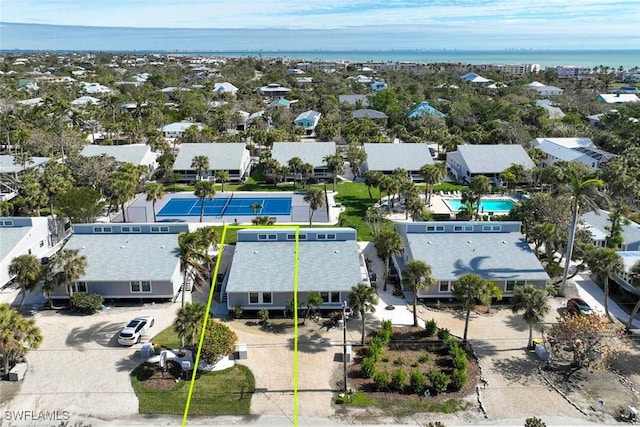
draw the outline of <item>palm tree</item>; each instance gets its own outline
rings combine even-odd
[[[15,310],[11,308],[9,304],[0,304],[0,358],[3,362],[3,368],[1,376],[8,375],[11,365],[24,356],[29,349],[34,349],[38,348],[43,339],[41,332],[34,319],[26,319]]]
[[[469,201],[471,201],[473,210],[472,215],[478,216],[478,213],[483,196],[487,194],[491,191],[491,183],[488,177],[481,175],[473,177],[469,185]]]
[[[418,326],[417,307],[417,294],[419,290],[427,289],[428,287],[432,285],[433,280],[431,277],[431,266],[420,260],[412,260],[407,262],[403,271],[403,282],[413,294],[413,316],[414,326]]]
[[[384,291],[387,291],[387,283],[389,272],[390,261],[392,257],[401,253],[403,249],[403,244],[402,239],[396,231],[392,229],[387,229],[380,232],[374,237],[375,247],[376,248],[378,257],[383,260],[385,264],[384,283]]]
[[[212,201],[216,193],[215,186],[214,182],[201,180],[196,183],[195,188],[194,195],[200,199],[201,208],[200,217],[200,222],[204,221],[203,220],[205,203],[204,204],[204,199],[207,198]]]
[[[161,183],[153,182],[146,185],[145,191],[147,195],[146,200],[152,202],[152,206],[154,222],[158,221],[157,220],[156,215],[156,201],[164,197],[164,187]]]
[[[407,202],[405,209],[407,214],[411,217],[413,221],[421,220],[424,214],[424,206],[421,199],[418,197],[411,197]]]
[[[294,191],[296,188],[296,181],[298,177],[298,175],[302,173],[302,170],[304,162],[298,157],[292,157],[288,162],[288,166],[290,173],[293,175],[294,179],[293,177]]]
[[[467,342],[467,335],[471,309],[473,309],[477,301],[484,305],[489,303],[493,296],[500,296],[499,289],[493,281],[484,279],[480,275],[472,273],[461,275],[459,280],[455,285],[453,292],[455,298],[460,301],[463,307],[466,311],[465,325],[463,337],[463,342]]]
[[[599,208],[596,199],[606,197],[598,190],[606,185],[602,180],[593,178],[584,180],[583,181],[577,170],[573,169],[568,170],[569,183],[557,191],[560,193],[568,193],[571,198],[571,203],[572,219],[569,231],[569,236],[566,251],[562,282],[560,287],[559,294],[564,296],[566,288],[567,277],[571,261],[580,207],[599,212]]]
[[[323,193],[321,189],[315,188],[310,188],[307,193],[304,197],[303,200],[309,204],[309,225],[312,226],[312,219],[314,214],[316,210],[325,205],[325,198]]]
[[[545,290],[530,284],[519,285],[514,288],[513,295],[511,299],[513,313],[517,313],[523,310],[523,319],[529,326],[529,331],[528,348],[533,348],[532,335],[533,325],[543,320],[545,315],[549,312],[550,308],[548,301],[545,294]]]
[[[19,307],[20,311],[22,309],[26,296],[26,292],[35,289],[42,275],[42,267],[40,262],[33,254],[24,254],[17,257],[13,258],[8,268],[8,272],[10,276],[14,276],[20,285],[20,291],[22,295],[21,301]]]
[[[196,155],[192,160],[191,167],[195,169],[196,173],[196,178],[201,181],[203,171],[208,171],[210,166],[209,159],[206,155]]]
[[[305,323],[310,313],[310,312],[320,307],[324,302],[320,293],[316,291],[310,291],[307,296],[306,304],[307,308],[302,324],[306,324]]]
[[[195,344],[195,338],[201,333],[207,306],[202,303],[198,302],[187,304],[177,310],[176,317],[173,324],[173,329],[174,331],[186,345],[191,346]]]
[[[365,283],[358,283],[357,285],[352,287],[349,297],[349,306],[360,315],[362,323],[361,340],[361,344],[364,345],[365,337],[366,315],[367,312],[375,313],[376,306],[378,299],[375,289],[371,286]]]
[[[369,195],[369,199],[371,200],[373,199],[371,191],[371,187],[378,187],[380,180],[383,175],[381,171],[368,170],[365,174],[365,184],[367,187]],[[381,199],[381,196],[378,198]]]
[[[624,264],[621,257],[615,249],[604,247],[606,248],[597,248],[587,253],[586,262],[592,273],[596,275],[602,282],[604,290],[604,302],[605,314],[610,320],[611,318],[609,311],[609,280],[610,276],[620,274],[624,269]]]
[[[433,190],[435,185],[439,183],[445,176],[446,165],[443,163],[438,163],[436,164],[427,164],[421,167],[420,172],[424,180],[425,184],[425,194],[427,206],[431,206],[431,198],[433,194]]]
[[[258,215],[263,208],[264,207],[261,203],[257,202],[255,202],[250,205],[250,206],[256,218],[258,217]]]
[[[73,283],[86,274],[87,262],[87,257],[81,254],[79,249],[62,249],[51,262],[53,262],[57,271],[59,274],[60,283],[66,284],[70,298],[73,294]]]
[[[629,279],[629,283],[636,288],[640,288],[640,261],[637,261],[631,268],[628,275]],[[632,322],[640,308],[640,298],[639,298],[630,315],[626,325],[626,330],[630,329],[632,325]]]
[[[229,181],[229,171],[225,170],[217,170],[215,174],[215,180],[220,182],[221,184],[221,191],[224,192],[224,184]]]
[[[341,155],[337,153],[325,156],[322,161],[327,164],[327,170],[331,173],[333,182],[333,191],[336,192],[336,186],[337,176],[344,173],[344,161]]]

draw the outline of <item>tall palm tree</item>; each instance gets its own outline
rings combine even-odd
[[[463,338],[463,342],[467,341],[468,326],[469,322],[471,309],[473,309],[477,301],[486,306],[494,296],[502,296],[494,281],[483,279],[479,274],[469,273],[461,276],[455,286],[453,293],[456,300],[460,301],[463,307],[466,311],[465,324]]]
[[[157,222],[156,213],[156,204],[157,200],[164,198],[164,187],[161,183],[153,182],[146,185],[145,191],[147,195],[146,200],[152,202],[152,206],[154,222]]]
[[[221,185],[221,191],[224,192],[224,184],[229,181],[229,171],[225,170],[217,170],[215,174],[215,178],[216,182],[220,181]]]
[[[210,166],[209,159],[206,155],[196,155],[192,160],[191,167],[195,169],[196,173],[196,178],[201,181],[202,177],[203,171],[208,171]]]
[[[469,185],[469,192],[470,200],[468,200],[472,202],[472,210],[473,208],[472,216],[478,216],[478,212],[480,209],[480,205],[483,197],[491,191],[491,181],[487,176],[481,175],[473,177]]]
[[[200,222],[204,221],[203,220],[205,203],[204,204],[204,199],[207,198],[212,201],[216,193],[215,186],[214,182],[201,180],[196,183],[195,188],[194,195],[200,199],[201,208],[200,215]]]
[[[385,265],[385,269],[383,281],[384,285],[383,291],[387,291],[387,279],[388,281],[390,262],[392,257],[401,253],[403,249],[403,244],[401,236],[393,229],[387,229],[378,233],[374,238],[374,242],[378,257],[384,261]]]
[[[438,163],[434,164],[428,164],[421,166],[420,173],[424,180],[425,184],[425,194],[427,206],[431,206],[431,200],[433,193],[434,186],[440,182],[445,176],[446,166],[444,163]]]
[[[523,311],[523,318],[529,326],[529,331],[528,348],[532,348],[532,333],[533,325],[543,320],[545,315],[549,312],[550,306],[546,297],[545,290],[530,284],[515,286],[511,300],[513,314]]]
[[[177,310],[176,317],[173,324],[173,330],[187,346],[193,346],[195,342],[195,338],[201,333],[207,306],[205,304],[198,302],[187,304]]]
[[[42,267],[40,262],[33,254],[24,254],[17,257],[13,258],[8,268],[8,272],[10,276],[14,276],[20,285],[20,292],[22,296],[19,308],[21,311],[26,297],[26,292],[35,289],[42,275]]]
[[[417,294],[419,290],[427,289],[433,282],[431,275],[432,271],[431,266],[420,260],[412,260],[407,262],[403,271],[403,284],[409,287],[409,289],[413,294],[413,316],[414,326],[418,326],[417,307]]]
[[[7,375],[11,366],[24,355],[30,349],[35,349],[39,347],[43,339],[41,332],[34,319],[26,319],[15,310],[11,308],[9,304],[0,304],[0,358],[3,362],[2,376]]]
[[[413,221],[421,220],[424,214],[424,206],[421,199],[418,197],[411,197],[407,202],[405,209],[408,216],[412,216],[411,217]]]
[[[383,175],[381,171],[368,170],[365,174],[365,184],[367,187],[369,195],[369,199],[371,200],[373,199],[371,191],[371,187],[377,187],[380,180]],[[381,196],[378,198],[381,199]]]
[[[361,344],[364,345],[365,338],[366,316],[367,312],[375,313],[376,306],[378,299],[375,289],[371,286],[365,283],[358,283],[357,285],[352,287],[349,297],[349,306],[359,314],[362,322],[361,339]]]
[[[598,190],[606,185],[602,180],[594,178],[583,180],[576,169],[568,169],[569,183],[558,190],[558,193],[570,194],[572,217],[566,251],[562,282],[560,287],[559,294],[564,295],[566,290],[567,278],[572,256],[579,213],[580,208],[599,212],[599,207],[597,201],[600,198],[605,198],[604,194]]]
[[[296,187],[296,180],[298,179],[298,175],[301,174],[304,162],[298,157],[292,157],[288,162],[288,166],[290,173],[293,175],[294,179],[293,177],[294,191]]]
[[[631,268],[628,275],[629,279],[629,283],[636,288],[640,288],[640,261],[637,261]],[[639,298],[630,315],[626,325],[626,330],[630,329],[632,325],[632,322],[640,308],[640,298]]]
[[[324,194],[321,189],[317,188],[310,188],[307,193],[304,197],[303,200],[309,204],[309,225],[312,226],[312,219],[315,211],[325,205],[325,198]]]
[[[609,279],[611,275],[620,274],[624,269],[624,264],[622,258],[615,249],[604,247],[606,248],[597,248],[587,253],[586,262],[592,273],[596,275],[599,278],[603,285],[604,291],[604,302],[605,314],[610,320],[611,318],[609,311]]]
[[[57,271],[60,275],[61,283],[67,284],[67,290],[70,297],[73,295],[73,283],[86,274],[87,262],[87,257],[81,254],[80,249],[63,249],[57,254],[51,262],[53,262]]]
[[[336,183],[338,175],[344,174],[344,161],[341,155],[337,153],[325,156],[322,161],[327,164],[327,170],[331,173],[332,177],[333,185],[333,191],[336,192]]]

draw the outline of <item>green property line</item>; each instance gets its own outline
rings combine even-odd
[[[300,226],[294,225],[289,226],[283,225],[258,226],[225,225],[223,231],[219,248],[216,264],[212,278],[212,282],[205,315],[198,345],[194,367],[190,384],[181,426],[185,427],[186,425],[195,383],[196,375],[199,364],[205,333],[209,318],[215,288],[215,284],[221,263],[222,256],[226,234],[228,229],[246,229],[250,228],[263,229],[295,229],[294,275],[294,336],[293,389],[294,393],[293,400],[293,417],[294,427],[298,427],[298,403],[299,399],[298,392],[298,314],[297,305],[298,299],[299,243],[299,234]]]

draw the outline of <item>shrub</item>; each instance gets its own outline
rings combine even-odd
[[[361,371],[364,377],[366,378],[370,378],[374,375],[375,371],[376,360],[374,358],[370,357],[366,357],[362,359],[361,366]]]
[[[442,393],[446,391],[451,380],[449,376],[446,373],[438,371],[432,371],[428,373],[428,377],[436,393]]]
[[[384,345],[381,338],[375,335],[372,339],[366,351],[366,357],[372,357],[376,362],[380,360],[382,351]]]
[[[466,370],[468,366],[468,362],[466,356],[467,355],[458,355],[454,357],[453,361],[453,365],[454,369],[457,369],[466,371]]]
[[[74,311],[85,314],[94,314],[102,307],[104,300],[102,296],[98,294],[94,293],[92,294],[76,293],[71,296],[70,302],[71,308]]]
[[[396,366],[403,366],[405,362],[404,359],[405,358],[399,357],[392,363]]]
[[[403,392],[406,386],[407,379],[406,374],[402,369],[398,369],[393,372],[391,379],[391,387],[399,392]]]
[[[420,372],[415,370],[410,373],[410,386],[412,391],[417,394],[422,394],[426,390],[427,386],[426,379],[424,375]]]
[[[232,307],[232,315],[235,319],[239,319],[242,316],[243,312],[243,308],[239,305],[234,305],[236,306]]]
[[[437,323],[435,319],[430,319],[432,320],[427,321],[425,326],[425,330],[426,336],[430,337],[435,335],[438,330],[437,325]]]
[[[438,338],[443,341],[447,341],[445,340],[451,335],[449,330],[445,328],[442,328],[438,330],[437,335]]]
[[[421,355],[418,360],[419,363],[426,363],[430,361],[431,357],[429,353],[424,353],[426,354]]]
[[[258,311],[258,316],[260,320],[261,323],[267,323],[270,317],[269,312],[267,309],[262,309]]]
[[[237,335],[226,325],[220,322],[210,319],[204,333],[204,338],[202,346],[202,357],[207,363],[214,364],[218,362],[222,357],[231,354],[235,349],[235,345],[238,340]]]
[[[467,379],[467,374],[466,369],[454,369],[451,376],[451,385],[454,391],[457,391],[461,389],[466,385]]]
[[[389,383],[389,375],[388,371],[384,370],[385,371],[380,371],[375,373],[373,376],[373,380],[375,387],[379,390],[385,390],[387,387]]]
[[[392,325],[390,320],[383,320],[381,329],[379,329],[377,334],[376,335],[381,341],[382,345],[385,346],[385,345],[389,344],[391,338],[392,332]]]
[[[543,420],[536,417],[530,417],[526,419],[525,418],[525,422],[524,426],[527,427],[546,427],[546,422],[545,424]]]

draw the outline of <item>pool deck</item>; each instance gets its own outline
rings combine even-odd
[[[292,197],[292,215],[276,215],[276,225],[290,224],[301,225],[308,225],[308,207],[302,207],[304,195],[298,192],[242,192],[238,191],[230,192],[217,191],[216,195],[220,197],[230,197],[232,193],[235,198],[258,198],[262,196],[266,198],[283,197]],[[153,204],[146,200],[146,194],[139,194],[136,198],[126,205],[127,217],[127,222],[133,222],[140,223],[153,222]],[[334,199],[335,193],[328,190],[327,195],[329,202],[328,216],[325,206],[316,211],[313,218],[313,225],[334,225],[338,223],[339,214],[344,211],[344,207],[337,207]],[[225,215],[221,217],[205,215],[202,223],[209,225],[252,225],[253,215]],[[174,193],[165,193],[164,197],[156,202],[155,210],[157,214],[171,199],[182,198],[195,198],[192,192],[178,192]],[[157,218],[158,222],[169,222],[173,221],[189,223],[200,223],[200,218],[199,216],[163,216]],[[99,218],[97,222],[123,222],[122,210],[116,214],[112,214],[110,218],[106,217]],[[297,221],[291,220],[295,216]]]

